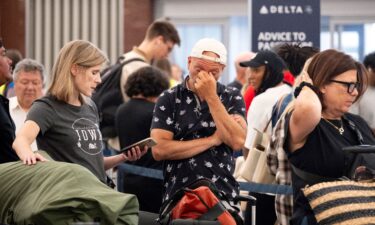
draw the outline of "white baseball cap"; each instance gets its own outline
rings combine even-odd
[[[194,46],[191,52],[190,56],[193,57],[200,58],[211,61],[226,65],[227,57],[227,51],[224,45],[220,42],[214,39],[208,38],[203,38],[198,41]],[[202,54],[205,52],[212,52],[218,55],[220,57],[213,57],[205,55]]]

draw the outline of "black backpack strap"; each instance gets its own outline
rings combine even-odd
[[[121,55],[123,56],[121,56],[117,59],[116,63],[121,63],[121,60],[122,62],[125,58],[125,56]]]
[[[271,120],[272,118],[272,128],[274,128],[278,120],[281,116],[282,114],[285,110],[287,106],[293,99],[293,94],[291,93],[289,94],[287,94],[281,97],[274,106],[273,105]]]
[[[164,202],[161,206],[159,212],[159,217],[157,220],[159,224],[165,225],[169,224],[169,223],[171,219],[171,214],[172,210],[184,195],[184,193],[185,193],[183,188],[182,188],[172,195],[170,199]]]
[[[118,60],[118,61],[120,64],[119,63],[119,68],[121,69],[126,65],[132,62],[138,61],[142,62],[146,62],[142,59],[140,58],[133,58],[126,60],[122,62],[121,63],[121,58],[124,59],[125,59],[124,57],[120,57]],[[121,72],[120,74],[122,74]]]
[[[139,58],[133,58],[126,60],[122,62],[120,62],[124,59],[126,59],[122,56],[117,59],[116,64],[113,65],[109,67],[101,72],[102,74],[102,80],[104,80],[109,76],[113,73],[112,72],[117,70],[120,69],[127,64],[131,63],[132,62],[137,61],[146,62],[143,59]],[[123,73],[119,73],[120,75]]]
[[[198,220],[210,220],[208,221],[216,220],[226,209],[223,204],[219,201],[214,206],[208,209],[208,211],[199,217]]]
[[[145,62],[143,59],[139,58],[132,58],[127,60],[126,60],[121,63],[121,67],[123,67],[123,66],[132,62],[137,61]],[[117,60],[119,60],[120,63],[121,61],[122,60],[126,58],[122,57],[121,57]]]

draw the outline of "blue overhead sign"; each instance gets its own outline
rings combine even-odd
[[[269,50],[278,45],[285,43],[299,43],[303,46],[309,46],[320,47],[320,0],[252,0],[251,7],[251,22],[252,51]]]

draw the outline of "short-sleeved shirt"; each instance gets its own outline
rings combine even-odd
[[[208,137],[214,134],[216,130],[216,126],[206,102],[201,102],[198,97],[186,87],[186,81],[164,92],[159,98],[154,110],[154,115],[151,128],[167,130],[173,133],[173,139],[178,140],[185,141]],[[176,191],[197,179],[202,177],[210,179],[216,184],[218,188],[226,193],[227,197],[232,198],[238,194],[239,190],[239,186],[232,175],[234,170],[234,160],[232,155],[233,151],[229,146],[222,144],[189,158],[178,160],[169,160],[164,163],[164,191],[163,201],[168,200]],[[222,103],[229,114],[237,114],[245,117],[245,109],[244,102],[239,90],[230,87],[226,87],[218,82],[217,85],[217,93]]]
[[[124,89],[127,80],[130,75],[141,68],[148,66],[150,66],[150,62],[148,58],[146,57],[145,53],[141,51],[138,47],[134,47],[133,50],[123,55],[124,57],[124,61],[136,58],[143,60],[144,61],[134,61],[123,66],[122,71],[121,79],[120,80],[120,84],[121,92],[123,96],[124,102],[127,102],[130,98],[126,95],[125,88]]]
[[[244,146],[249,149],[251,148],[255,138],[257,132],[256,130],[263,132],[264,130],[271,137],[272,128],[269,124],[272,114],[272,109],[275,104],[280,97],[284,95],[289,93],[293,89],[288,85],[283,83],[282,85],[270,88],[269,88],[264,92],[256,96],[253,100],[248,111],[247,118],[248,126],[247,130],[247,134]]]
[[[87,168],[103,182],[105,183],[106,177],[102,152],[102,136],[99,129],[98,117],[97,110],[94,103],[88,98],[87,102],[79,106],[70,105],[51,96],[46,96],[35,101],[32,106],[27,116],[26,120],[34,121],[39,126],[40,131],[37,137],[37,142],[38,148],[47,152],[54,160],[59,161],[73,163],[81,165]]]

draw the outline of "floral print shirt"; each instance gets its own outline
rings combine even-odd
[[[186,87],[186,78],[185,82],[165,91],[159,98],[154,110],[154,114],[151,129],[161,129],[171,131],[174,135],[174,140],[186,141],[196,139],[208,137],[214,134],[216,130],[215,122],[212,117],[208,105],[205,101],[200,101],[199,97]],[[178,160],[169,160],[164,162],[164,192],[163,201],[167,201],[176,191],[185,186],[200,178],[207,178],[212,180],[220,190],[222,190],[230,200],[237,195],[240,187],[232,175],[234,170],[235,162],[232,155],[233,151],[229,146],[222,144],[220,146],[212,147],[206,151],[189,158]],[[222,103],[229,114],[237,114],[245,117],[245,107],[243,99],[238,89],[225,86],[217,82],[217,93]]]

